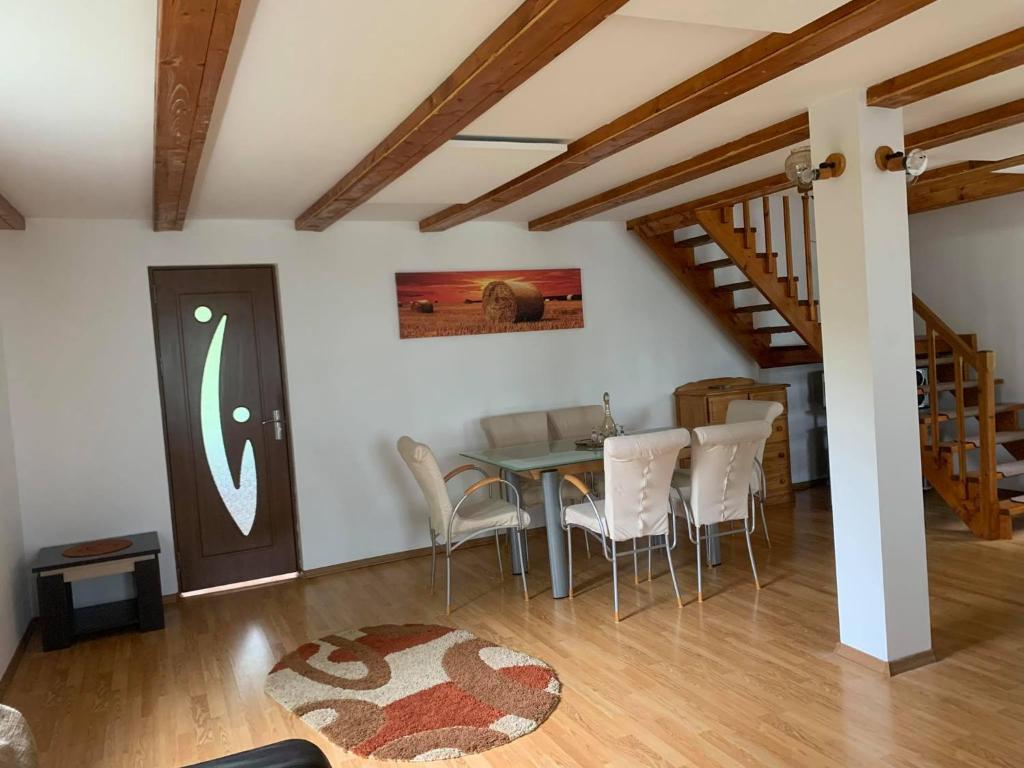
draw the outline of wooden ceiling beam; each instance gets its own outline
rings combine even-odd
[[[926,150],[1016,125],[1024,122],[1024,97],[998,106],[945,122],[935,126],[905,135],[905,145],[907,149],[918,148]]]
[[[295,220],[296,230],[322,231],[401,176],[576,42],[624,4],[627,0],[525,0],[476,50],[376,147]]]
[[[24,217],[7,199],[0,195],[0,230],[25,230],[26,226]]]
[[[549,231],[593,216],[617,206],[629,203],[710,174],[731,166],[809,139],[808,119],[806,113],[781,122],[604,192],[531,221],[528,228],[535,231]],[[1018,124],[1024,123],[1024,99],[1019,99],[909,134],[905,138],[904,147],[930,149]]]
[[[938,187],[912,188],[908,195],[908,212],[914,214],[1006,195],[1024,192],[1024,174],[1010,173],[990,173],[982,178],[974,178],[964,183]]]
[[[657,211],[628,221],[626,226],[649,236],[696,224],[695,211],[700,208],[714,207],[763,194],[771,194],[791,186],[782,184],[783,174],[759,180],[719,193]],[[905,136],[904,147],[931,148],[1024,122],[1024,98],[928,128]],[[927,171],[915,183],[913,189],[938,186],[940,182],[958,184],[987,175],[1000,168],[1007,168],[1024,163],[1024,156],[1015,156],[997,161],[963,161]]]
[[[952,186],[961,186],[985,179],[997,171],[1024,165],[1024,153],[993,161],[967,161],[939,168],[922,174],[914,185],[910,187],[909,193],[923,194]]]
[[[772,33],[680,83],[607,124],[572,142],[566,152],[467,203],[451,206],[421,221],[420,229],[427,232],[441,231],[491,212],[536,192],[570,175],[804,65],[927,5],[934,0],[851,0],[844,5],[789,34]]]
[[[184,224],[212,115],[238,16],[240,0],[159,0],[157,80],[155,109],[153,226],[155,231],[181,230]]]
[[[1024,64],[1024,26],[871,86],[866,93],[868,106],[898,108],[952,89]]]
[[[734,204],[743,200],[773,194],[794,187],[794,183],[783,173],[761,179],[669,208],[645,216],[632,219],[627,222],[627,228],[646,238],[653,237],[671,232],[677,229],[697,224],[696,210],[718,208]]]
[[[574,222],[588,218],[607,210],[657,193],[763,155],[809,139],[809,118],[805,113],[780,122],[677,163],[531,221],[528,228],[533,231],[550,231]]]

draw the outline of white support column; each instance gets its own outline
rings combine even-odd
[[[926,660],[932,648],[922,498],[906,187],[903,175],[876,169],[874,151],[882,145],[903,149],[902,111],[866,107],[863,90],[835,95],[810,107],[812,158],[819,163],[831,152],[845,153],[848,167],[841,178],[815,182],[814,207],[822,321],[825,383],[840,632],[841,651],[855,657],[857,651],[885,662]]]

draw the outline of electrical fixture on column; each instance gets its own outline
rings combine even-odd
[[[898,172],[905,172],[907,184],[913,183],[926,170],[928,163],[928,157],[923,150],[916,148],[907,153],[894,150],[888,146],[881,146],[876,150],[875,157],[876,165],[881,171]]]
[[[822,163],[815,165],[812,160],[810,147],[805,146],[792,150],[785,163],[785,173],[788,179],[796,183],[799,191],[805,193],[810,191],[814,181],[840,177],[844,172],[846,167],[846,157],[841,153],[831,153]]]

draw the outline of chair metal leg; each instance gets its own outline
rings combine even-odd
[[[652,581],[652,565],[653,543],[653,536],[648,536],[647,579],[648,582]],[[666,545],[668,540],[666,535]]]
[[[503,560],[501,548],[500,534],[499,530],[495,530],[495,538],[497,554],[497,558],[499,567],[499,576],[502,581],[503,579]]]
[[[433,534],[431,536],[431,567],[430,586],[431,594],[433,594],[435,590],[436,572],[436,540]]]
[[[698,602],[703,602],[702,579],[702,556],[700,534],[700,525],[695,526],[696,532],[696,552],[697,580]]]
[[[526,570],[525,565],[521,570],[521,577],[525,601],[529,601],[529,596],[526,578]],[[517,535],[521,536],[520,543],[520,547],[521,551],[524,551],[526,536],[526,532],[521,529],[517,529]]]
[[[637,550],[638,544],[638,538],[633,538],[633,553],[634,575],[634,583],[638,586],[640,582],[639,575],[638,554]]]
[[[613,594],[614,620],[619,623],[620,620],[619,607],[618,584],[617,557],[616,544],[613,538],[611,543],[613,575]]]
[[[665,536],[664,548],[673,587],[674,591],[679,607],[682,607],[682,603],[679,589],[673,563],[672,560],[668,536]]]
[[[573,550],[572,543],[571,526],[567,526],[566,530],[568,554],[568,579],[569,599],[574,599],[573,578]],[[585,539],[586,537],[586,533],[584,533]]]
[[[752,548],[749,530],[745,530],[745,536],[751,565],[755,583],[757,589],[761,589],[761,585],[760,585]]]
[[[769,549],[771,548],[771,543],[769,535],[766,517],[766,506],[764,498],[759,498],[759,502],[762,521],[762,527],[766,543]]]
[[[446,554],[446,614],[450,614],[451,610],[451,553],[450,546],[449,544]]]
[[[589,559],[591,558],[590,537],[589,533],[583,528],[583,534],[584,538],[587,557]]]

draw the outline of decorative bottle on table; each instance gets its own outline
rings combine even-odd
[[[600,437],[602,441],[606,438],[615,436],[621,433],[611,414],[610,405],[610,397],[608,392],[603,393],[604,415],[603,421],[600,430]]]

